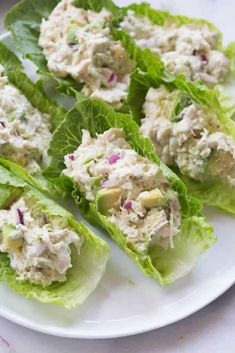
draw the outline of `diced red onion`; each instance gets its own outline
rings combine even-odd
[[[113,83],[117,82],[117,75],[114,71],[110,76],[108,80],[108,83]]]
[[[123,206],[125,209],[132,209],[132,201],[126,201]]]
[[[108,160],[109,164],[114,164],[120,159],[120,155],[118,154],[114,154],[110,156],[109,155]]]
[[[5,128],[6,126],[4,122],[2,121],[0,121],[0,124],[3,125],[1,126]]]
[[[24,217],[23,212],[19,209],[17,208],[18,217],[19,219],[19,223],[22,225],[24,225]]]
[[[117,185],[118,183],[118,181],[114,179],[111,180],[107,179],[108,180],[103,180],[101,183],[102,186],[107,187],[113,187]]]
[[[72,154],[71,154],[68,156],[69,160],[74,161],[75,160],[75,156]]]
[[[0,352],[3,353],[9,353],[10,351],[10,345],[4,338],[0,336]]]
[[[201,61],[203,62],[207,62],[208,60],[207,56],[205,54],[201,54],[200,57]]]
[[[108,182],[108,180],[102,180],[101,182],[101,186],[106,186],[106,185]]]

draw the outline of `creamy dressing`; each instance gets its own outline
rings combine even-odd
[[[7,76],[4,75],[4,67],[0,65],[0,154],[9,159],[27,168],[29,171],[34,172],[38,170],[40,165],[46,163],[46,152],[48,148],[51,137],[49,118],[48,114],[43,114],[33,107],[23,94],[16,88],[9,83]]]
[[[62,77],[71,76],[76,80],[84,84],[83,92],[91,97],[103,99],[117,108],[121,107],[123,100],[127,97],[129,81],[129,74],[133,71],[134,67],[120,41],[114,41],[112,38],[110,28],[112,18],[111,13],[104,9],[98,13],[88,10],[80,9],[73,5],[73,0],[62,0],[54,9],[47,20],[42,20],[40,31],[39,45],[43,48],[43,52],[47,60],[49,70],[57,76]]]
[[[18,280],[23,281],[28,280],[32,283],[47,286],[54,282],[64,282],[66,279],[66,272],[72,266],[71,261],[71,245],[74,245],[79,252],[84,240],[68,226],[66,219],[58,216],[48,216],[41,211],[36,205],[35,200],[31,200],[25,196],[20,197],[8,210],[0,210],[0,251],[6,253],[10,260],[10,267],[16,271]]]
[[[133,11],[129,10],[123,21],[121,22],[120,26],[127,31],[141,48],[149,48],[156,55],[160,57],[168,69],[175,75],[184,74],[189,80],[196,81],[202,80],[210,85],[213,85],[223,80],[229,69],[229,61],[222,51],[216,50],[218,43],[218,34],[212,30],[205,24],[194,23],[182,25],[178,25],[171,22],[161,26],[155,25],[146,17],[138,17]]]
[[[64,175],[68,176],[77,184],[87,200],[95,202],[97,207],[100,212],[106,215],[109,220],[117,225],[126,237],[126,243],[136,251],[146,254],[150,246],[159,245],[164,247],[173,246],[173,237],[178,234],[181,222],[180,207],[177,195],[171,188],[169,183],[162,173],[158,165],[139,155],[134,151],[126,141],[124,132],[120,129],[111,129],[102,134],[98,134],[96,138],[92,138],[88,131],[83,131],[83,135],[82,142],[78,149],[71,154],[65,157],[66,168],[63,172]]]
[[[150,138],[160,159],[169,166],[174,166],[178,167],[181,173],[187,175],[196,180],[206,181],[208,177],[215,178],[220,177],[225,179],[233,186],[235,186],[235,143],[231,136],[227,135],[221,131],[220,123],[213,112],[200,107],[191,101],[177,116],[172,115],[175,108],[176,101],[179,97],[180,92],[177,91],[169,92],[165,86],[161,86],[157,89],[149,88],[143,108],[143,112],[145,117],[141,122],[141,131],[145,137]]]

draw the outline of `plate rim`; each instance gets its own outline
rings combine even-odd
[[[231,288],[235,283],[235,272],[234,275],[234,279],[231,275],[226,282],[227,284],[220,290],[213,295],[208,297],[205,301],[182,314],[179,313],[172,318],[164,321],[159,324],[153,321],[145,323],[142,327],[135,328],[134,330],[130,328],[128,331],[125,328],[123,332],[120,328],[118,333],[102,333],[96,334],[95,332],[91,331],[85,334],[77,332],[78,333],[71,333],[64,331],[64,328],[58,327],[53,326],[44,328],[42,325],[30,322],[26,318],[26,320],[19,315],[18,314],[15,318],[13,313],[8,313],[0,308],[0,316],[18,325],[34,331],[53,336],[66,338],[79,339],[108,339],[124,337],[133,336],[139,334],[148,332],[165,327],[180,321],[188,317],[201,310],[221,296]],[[6,32],[0,35],[0,41],[7,41],[11,36],[9,32]]]
[[[122,338],[137,335],[144,333],[150,332],[170,325],[176,323],[189,317],[198,312],[213,302],[220,297],[230,289],[235,283],[235,277],[229,284],[220,291],[201,304],[202,305],[197,306],[183,315],[181,314],[175,315],[172,320],[166,320],[160,324],[153,323],[141,328],[136,329],[133,331],[131,330],[114,334],[100,334],[98,335],[91,333],[86,334],[77,332],[77,334],[67,332],[63,332],[64,328],[56,328],[56,331],[54,326],[51,328],[43,328],[42,325],[37,326],[37,324],[33,323],[29,323],[23,319],[19,317],[15,317],[10,313],[4,313],[0,308],[0,316],[7,320],[25,328],[30,329],[34,331],[52,336],[64,338],[79,339],[85,339],[94,340],[98,339],[100,340],[107,339]]]

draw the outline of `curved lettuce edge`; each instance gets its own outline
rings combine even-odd
[[[129,248],[126,243],[124,234],[120,230],[115,224],[107,220],[107,218],[99,213],[93,202],[88,202],[79,190],[77,186],[73,185],[73,190],[72,195],[80,210],[83,215],[89,222],[97,224],[106,229],[115,242],[123,249],[146,275],[152,277],[162,285],[168,284],[187,273],[193,266],[198,256],[215,242],[215,238],[212,227],[208,225],[205,218],[201,216],[201,203],[196,199],[189,197],[185,186],[179,178],[171,171],[166,166],[162,164],[156,155],[149,140],[143,138],[139,131],[138,125],[133,121],[129,115],[114,112],[112,108],[102,101],[98,100],[85,99],[79,102],[70,113],[69,111],[66,119],[57,130],[54,135],[50,148],[49,153],[51,157],[51,165],[45,172],[45,176],[51,180],[57,182],[61,177],[63,181],[66,178],[60,174],[65,167],[64,162],[64,155],[71,153],[78,147],[81,142],[83,128],[89,130],[92,136],[103,132],[110,128],[114,127],[123,128],[126,134],[126,139],[134,150],[141,155],[158,164],[169,181],[172,187],[178,194],[181,206],[182,226],[180,234],[175,237],[175,248],[166,250],[159,248],[155,248],[151,251],[151,255],[146,258]]]
[[[5,18],[5,27],[12,33],[12,40],[17,49],[22,53],[24,57],[31,60],[38,68],[38,73],[42,75],[56,80],[58,84],[58,90],[68,95],[72,95],[71,87],[80,90],[82,85],[70,77],[60,78],[51,73],[48,69],[47,62],[42,50],[39,46],[38,43],[40,32],[40,25],[43,18],[48,18],[53,9],[61,0],[23,0],[12,7],[7,14]]]
[[[23,66],[21,62],[13,52],[4,44],[0,41],[0,64],[5,68],[5,72],[8,77],[9,82],[18,89],[28,100],[33,106],[41,112],[49,115],[51,123],[52,130],[55,130],[60,123],[65,117],[66,111],[63,107],[57,104],[54,100],[50,98],[44,93],[41,82],[34,84],[27,76],[24,71]],[[19,166],[12,162],[5,160],[5,167],[9,168],[18,173],[20,177],[24,178],[34,186],[41,189],[41,190],[48,191],[51,193],[56,193],[59,191],[53,190],[52,186],[43,178],[41,173],[39,172],[32,177],[30,175],[25,169]],[[3,158],[5,156],[0,156]]]
[[[163,68],[163,64],[160,59],[155,56],[149,49],[141,49],[136,45],[134,40],[124,31],[118,28],[118,22],[119,18],[123,15],[123,9],[115,5],[112,0],[99,0],[101,1],[93,0],[75,0],[74,2],[77,7],[98,12],[105,8],[111,12],[113,16],[113,26],[111,27],[112,35],[114,40],[120,40],[129,55],[130,58],[136,62],[137,67],[146,72],[150,67],[158,71]]]
[[[55,130],[56,128],[64,118],[66,110],[54,100],[46,95],[42,88],[42,84],[40,81],[35,84],[28,78],[24,71],[23,66],[19,59],[17,57],[4,43],[0,42],[0,64],[4,66],[6,74],[8,77],[10,83],[20,90],[32,105],[41,112],[50,115],[50,119],[52,126],[52,130]]]
[[[31,197],[32,197],[45,214],[52,216],[60,216],[66,218],[70,227],[85,239],[79,255],[73,247],[72,250],[72,268],[68,270],[66,283],[55,283],[45,288],[32,284],[28,281],[20,282],[17,278],[16,272],[10,267],[9,260],[6,254],[0,252],[0,281],[8,286],[18,294],[28,298],[35,299],[43,303],[50,304],[56,304],[61,305],[68,309],[72,309],[82,304],[89,295],[96,287],[105,272],[106,265],[109,258],[109,249],[107,244],[101,239],[96,236],[82,223],[77,223],[71,214],[51,200],[44,196],[43,194],[12,174],[0,165],[0,193],[1,191],[1,185],[13,186],[22,189]]]
[[[162,26],[166,23],[173,22],[179,25],[189,24],[191,23],[195,23],[203,25],[207,25],[211,30],[215,31],[218,35],[219,40],[217,49],[222,49],[222,33],[214,24],[207,20],[199,18],[193,18],[185,16],[172,14],[168,11],[164,11],[152,8],[148,3],[143,2],[139,4],[134,3],[127,6],[121,9],[122,17],[126,14],[128,10],[134,11],[137,15],[142,17],[144,16],[148,18],[152,23],[157,25]]]
[[[5,26],[12,34],[12,40],[18,50],[21,51],[24,56],[34,62],[37,66],[41,75],[49,76],[57,81],[59,90],[67,95],[74,95],[74,91],[81,91],[83,85],[70,77],[60,78],[49,71],[47,67],[47,62],[43,54],[42,48],[39,47],[38,42],[40,31],[40,25],[43,18],[48,18],[48,17],[53,9],[60,0],[24,0],[12,7],[5,19]],[[138,48],[128,34],[115,26],[121,10],[110,0],[102,0],[98,2],[94,0],[84,1],[86,0],[76,0],[75,5],[80,8],[89,9],[97,12],[104,8],[108,9],[113,15],[113,26],[111,26],[111,30],[114,40],[120,40],[127,51],[131,59],[135,61],[137,66],[146,71],[149,67],[153,67],[158,71],[163,65],[160,59],[155,57],[149,49],[143,50]],[[127,105],[123,109],[128,112],[128,109]]]
[[[176,15],[172,14],[166,11],[158,10],[153,8],[147,3],[144,2],[139,4],[133,3],[126,7],[119,9],[119,16],[117,17],[118,21],[117,23],[121,21],[126,14],[128,10],[134,11],[137,15],[141,17],[145,16],[154,24],[161,26],[168,22],[173,22],[179,25],[194,23],[202,25],[206,25],[212,30],[216,32],[218,36],[218,44],[216,49],[224,52],[224,53],[230,61],[230,69],[226,77],[224,84],[226,85],[226,79],[230,77],[231,75],[235,76],[235,42],[231,42],[228,46],[224,47],[222,42],[223,38],[222,32],[212,23],[209,21],[204,19],[187,17],[188,16]]]
[[[6,159],[0,155],[0,165],[1,165],[10,172],[11,172],[16,176],[27,182],[29,184],[39,190],[50,194],[53,195],[62,194],[60,193],[62,192],[57,189],[44,178],[40,172],[33,176],[25,169],[19,165],[11,161]]]
[[[140,125],[143,116],[142,109],[147,91],[151,87],[156,88],[163,84],[171,90],[177,89],[187,94],[194,101],[198,104],[206,107],[215,113],[221,124],[223,132],[231,136],[235,141],[235,124],[227,115],[223,110],[218,102],[217,95],[212,91],[207,90],[203,87],[199,87],[191,83],[186,82],[183,76],[179,76],[171,80],[165,79],[164,71],[160,77],[150,72],[144,73],[137,69],[132,76],[129,90],[128,103],[132,112],[134,120]],[[227,183],[217,180],[208,180],[208,182],[204,182],[194,181],[176,171],[176,172],[185,183],[187,185],[189,193],[196,197],[205,204],[217,207],[225,211],[235,214],[235,190]]]
[[[216,49],[224,52],[226,56],[230,59],[230,67],[229,74],[235,75],[235,42],[231,42],[228,46],[224,47],[222,42],[223,38],[222,32],[212,23],[209,21],[204,19],[187,17],[188,16],[176,15],[170,13],[170,12],[159,10],[153,8],[147,3],[144,2],[139,4],[134,3],[126,7],[119,9],[119,22],[122,17],[126,15],[127,11],[130,10],[134,11],[137,15],[142,17],[145,16],[154,24],[161,26],[168,22],[173,22],[179,25],[194,23],[203,25],[207,25],[210,29],[216,32],[218,36],[218,45]]]
[[[74,0],[75,7],[76,6],[80,8],[84,8],[86,10],[91,10],[96,12],[100,12],[103,8],[105,8],[112,13],[112,14],[115,18],[120,16],[121,8],[120,8],[111,0],[99,0],[101,1],[93,0]]]
[[[199,199],[203,204],[218,208],[231,214],[235,216],[235,192],[234,188],[224,181],[219,179],[217,180],[209,180],[206,182],[201,183],[194,180],[178,172],[180,177],[187,186],[190,194]]]
[[[232,74],[234,78],[235,76],[235,42],[232,42],[228,44],[224,49],[225,55],[229,58],[230,62],[230,74]]]
[[[231,120],[235,120],[235,102],[234,98],[231,94],[227,95],[225,93],[225,89],[229,89],[233,87],[233,76],[231,75],[230,79],[226,81],[226,86],[221,86],[221,85],[214,89],[215,94],[216,94],[220,104],[224,112]]]
[[[218,95],[217,91],[212,90],[208,90],[204,85],[197,84],[197,85],[192,82],[186,80],[186,79],[182,74],[176,77],[172,75],[166,70],[162,66],[162,70],[157,71],[150,68],[146,73],[139,69],[136,69],[134,73],[131,75],[131,79],[130,83],[128,96],[127,103],[130,107],[133,116],[135,121],[139,124],[142,118],[144,117],[142,111],[142,107],[145,101],[145,97],[149,88],[152,87],[156,88],[160,86],[160,85],[164,85],[169,88],[169,90],[177,89],[186,94],[194,101],[199,104],[203,104],[203,105],[215,110],[219,111],[222,115],[223,111],[218,99]],[[229,119],[224,118],[229,125],[230,126]]]
[[[147,257],[145,257],[130,249],[126,242],[125,236],[115,224],[111,222],[104,216],[99,213],[93,203],[87,204],[82,196],[78,193],[78,189],[73,191],[72,195],[82,214],[89,222],[98,224],[109,233],[111,237],[125,252],[134,262],[143,273],[147,276],[155,279],[162,286],[168,285],[187,274],[195,265],[200,255],[202,254],[215,243],[216,238],[213,234],[213,229],[206,221],[205,217],[191,216],[182,219],[181,229],[179,234],[174,239],[174,248],[164,249],[160,247],[156,247],[152,248]]]

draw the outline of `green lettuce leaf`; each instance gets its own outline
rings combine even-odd
[[[103,0],[99,1],[93,0],[85,1],[87,0],[75,0],[75,4],[77,7],[98,12],[105,8],[110,11],[113,15],[113,26],[111,27],[112,35],[114,40],[120,40],[132,60],[134,60],[136,64],[141,70],[146,71],[151,68],[158,72],[162,69],[163,65],[160,59],[155,57],[149,49],[141,49],[136,45],[134,40],[124,31],[118,28],[118,21],[123,15],[123,9],[117,6],[110,0]]]
[[[79,255],[72,247],[72,268],[68,270],[66,283],[54,283],[46,288],[32,284],[28,281],[21,281],[17,280],[17,276],[15,271],[10,266],[9,260],[6,254],[0,252],[0,282],[6,284],[17,293],[26,297],[35,299],[43,303],[63,305],[66,309],[71,309],[76,307],[83,303],[88,296],[96,287],[104,273],[109,256],[109,249],[106,243],[101,239],[96,236],[82,223],[77,223],[71,214],[53,201],[44,196],[43,194],[12,174],[0,165],[0,194],[6,187],[12,189],[13,187],[21,190],[34,200],[40,208],[46,215],[53,216],[59,216],[67,219],[69,226],[85,239]]]
[[[27,76],[24,71],[22,64],[15,54],[4,44],[0,41],[0,64],[5,67],[5,72],[8,77],[10,83],[20,90],[30,102],[33,106],[43,113],[49,114],[51,120],[52,128],[54,131],[63,119],[66,112],[65,109],[54,100],[46,95],[42,88],[41,82],[34,84]]]
[[[124,235],[117,226],[97,211],[94,203],[88,202],[83,194],[82,194],[74,183],[72,195],[84,217],[90,222],[97,224],[106,229],[115,242],[123,249],[146,275],[154,278],[162,285],[168,284],[187,273],[193,266],[196,260],[201,253],[215,242],[216,238],[214,237],[212,227],[208,225],[205,218],[201,216],[201,203],[196,199],[188,196],[186,188],[180,179],[168,168],[162,164],[156,155],[149,140],[143,138],[139,131],[138,125],[134,122],[128,114],[115,113],[113,109],[105,103],[99,100],[82,99],[67,116],[55,133],[51,143],[49,153],[51,157],[51,165],[43,174],[53,182],[63,177],[60,172],[65,168],[64,161],[64,155],[72,152],[78,147],[81,142],[83,128],[89,130],[92,136],[103,132],[110,128],[114,127],[123,128],[126,134],[126,139],[134,150],[141,155],[149,159],[160,166],[164,174],[168,179],[172,187],[178,194],[181,206],[182,225],[180,234],[176,237],[175,244],[175,248],[166,250],[155,247],[147,257],[147,258],[140,254],[132,250],[127,246]]]
[[[235,74],[235,42],[231,42],[227,47],[225,47],[224,51],[226,56],[229,58],[230,62],[230,74],[232,74],[234,78]]]
[[[235,75],[234,57],[235,59],[235,43],[231,42],[227,47],[223,47],[223,42],[222,44],[223,37],[222,33],[214,24],[209,21],[205,19],[197,18],[193,18],[185,16],[172,14],[169,12],[156,9],[153,8],[147,3],[144,2],[139,4],[134,3],[130,5],[119,10],[119,21],[125,16],[128,10],[131,10],[135,12],[137,16],[143,17],[147,17],[152,23],[157,25],[162,26],[167,23],[172,22],[176,23],[178,25],[183,25],[192,23],[196,23],[202,25],[206,25],[218,35],[218,44],[216,49],[224,52],[226,56],[230,59],[230,70],[228,76],[231,74]]]
[[[170,90],[176,89],[187,95],[190,99],[198,104],[211,110],[221,123],[221,131],[235,139],[235,124],[227,115],[223,110],[217,98],[217,94],[212,91],[206,89],[202,86],[197,86],[190,82],[187,82],[183,76],[179,76],[170,80],[164,76],[164,69],[161,76],[151,72],[144,73],[137,69],[136,72],[132,75],[129,92],[128,103],[131,109],[135,121],[140,125],[143,116],[142,109],[147,91],[151,87],[157,88],[161,85],[165,85]],[[215,206],[231,213],[235,214],[235,190],[227,183],[220,181],[209,180],[205,183],[193,180],[183,175],[177,169],[176,172],[188,187],[189,193],[198,198],[205,204]]]
[[[40,25],[43,18],[47,19],[59,0],[23,0],[9,11],[5,19],[5,26],[12,34],[12,39],[17,49],[20,50],[25,57],[31,60],[38,66],[40,74],[48,76],[55,79],[58,83],[58,89],[62,92],[68,95],[74,95],[75,92],[81,90],[83,85],[70,77],[60,78],[56,76],[48,70],[46,60],[43,54],[42,48],[39,47],[38,43],[40,32]],[[149,49],[142,50],[136,46],[134,42],[128,34],[123,31],[117,26],[118,22],[118,18],[122,15],[121,9],[114,4],[111,0],[102,0],[98,2],[94,0],[77,0],[74,2],[77,7],[88,9],[98,12],[103,8],[108,9],[113,15],[113,26],[111,26],[111,32],[114,40],[120,40],[127,51],[130,58],[136,62],[136,65],[144,71],[152,67],[157,71],[161,69],[163,65],[160,59],[155,57]],[[121,111],[128,111],[128,107],[126,105]]]
[[[116,17],[120,16],[120,13],[121,9],[117,6],[115,4],[112,0],[99,0],[101,1],[93,0],[74,0],[74,2],[75,6],[79,8],[83,8],[86,10],[91,10],[96,12],[100,12],[103,8],[105,8],[112,13],[114,17]]]
[[[217,33],[219,38],[218,45],[217,49],[222,49],[222,34],[216,26],[208,20],[196,18],[192,18],[185,16],[172,14],[168,11],[164,11],[152,8],[148,3],[143,2],[139,4],[134,3],[126,7],[122,8],[121,13],[122,11],[122,17],[126,15],[127,11],[130,10],[134,11],[137,15],[141,17],[145,16],[154,24],[161,26],[168,22],[173,22],[179,25],[194,23],[203,24],[207,25],[209,28]]]
[[[52,128],[54,131],[63,119],[66,113],[65,109],[54,101],[53,99],[48,97],[43,90],[40,82],[34,84],[27,76],[24,71],[23,66],[21,62],[13,52],[9,50],[7,46],[0,41],[0,64],[4,67],[5,71],[10,83],[14,86],[21,91],[21,92],[28,100],[33,106],[41,112],[49,115]],[[6,160],[5,167],[13,169],[15,173],[19,173],[20,177],[24,178],[33,185],[44,190],[48,189],[53,193],[53,189],[42,176],[40,172],[34,175],[33,179],[26,170],[12,162]]]
[[[15,163],[3,158],[0,158],[0,165],[4,166],[4,168],[11,172],[15,175],[28,183],[34,187],[40,190],[45,192],[49,192],[52,194],[56,192],[54,186],[50,185],[46,179],[41,175],[41,173],[34,177],[27,172],[27,170],[20,166]]]
[[[139,123],[143,116],[142,109],[148,89],[151,87],[156,88],[160,86],[160,85],[164,85],[171,90],[173,89],[177,89],[186,95],[188,95],[191,99],[199,104],[203,104],[220,112],[223,113],[223,111],[219,102],[217,95],[214,90],[209,90],[203,85],[195,85],[193,82],[187,81],[183,75],[180,75],[176,77],[172,75],[166,70],[163,68],[157,72],[158,71],[150,69],[146,73],[138,69],[131,75],[131,83],[129,88],[128,101],[135,121]],[[228,121],[229,126],[228,130],[230,129],[231,125]],[[227,122],[227,119],[223,117],[222,119],[225,119]]]
[[[62,92],[70,95],[71,93],[70,87],[80,90],[82,86],[80,84],[70,77],[62,78],[55,77],[48,69],[46,60],[42,50],[38,45],[38,41],[40,33],[40,25],[43,18],[47,19],[54,8],[61,0],[26,0],[18,3],[12,7],[5,18],[5,26],[11,33],[13,42],[18,50],[22,52],[23,56],[35,63],[39,70],[38,72],[42,75],[47,76],[51,78],[55,78],[58,83],[58,89]]]

